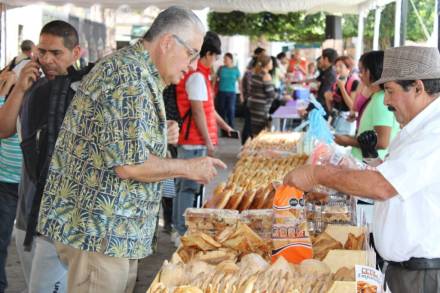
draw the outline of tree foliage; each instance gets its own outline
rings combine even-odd
[[[298,12],[283,14],[274,14],[269,12],[253,13],[245,13],[238,11],[234,11],[229,13],[223,13],[211,12],[208,16],[208,23],[210,29],[222,35],[247,35],[253,37],[265,36],[269,41],[284,41],[311,42],[324,41],[325,19],[325,15],[321,13],[311,15],[307,15],[302,12]]]
[[[380,31],[380,35],[379,39],[381,48],[385,48],[393,45],[395,13],[396,6],[394,2],[384,7],[381,16]],[[408,10],[406,30],[407,29],[406,39],[416,42],[420,42],[427,41],[421,24],[411,3],[408,3]],[[423,22],[429,34],[432,34],[435,16],[435,0],[413,0],[413,2],[418,11]],[[343,21],[343,34],[344,38],[357,36],[358,16],[356,15],[345,15]],[[364,37],[366,44],[371,46],[374,33],[374,24],[375,12],[370,10],[365,22]]]
[[[223,13],[211,12],[208,16],[208,22],[210,29],[222,35],[247,35],[251,37],[265,36],[268,40],[273,41],[316,42],[320,42],[324,41],[325,23],[325,14],[323,13],[308,15],[303,12],[295,12],[284,14],[274,14],[269,12],[253,13],[245,13],[238,11],[234,11],[229,13]],[[382,12],[380,30],[380,43],[382,48],[389,47],[393,41],[394,33],[395,3],[393,2],[385,6]],[[411,4],[408,2],[407,35],[406,39],[413,41],[425,41],[426,39],[421,25]],[[435,0],[412,0],[417,9],[430,35],[433,27],[435,13]],[[358,15],[344,15],[342,21],[343,34],[344,38],[353,37],[357,37],[358,19]],[[367,45],[372,43],[374,31],[374,23],[375,11],[373,10],[368,13],[365,23],[364,37]]]

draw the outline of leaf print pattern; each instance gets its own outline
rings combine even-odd
[[[109,256],[131,258],[143,258],[152,252],[151,245],[156,224],[156,219],[159,209],[161,184],[157,182],[153,183],[142,183],[118,178],[114,170],[114,166],[139,164],[148,159],[149,153],[164,158],[166,151],[166,119],[162,96],[163,84],[156,69],[140,42],[103,59],[83,80],[66,115],[56,144],[40,209],[38,231],[52,239],[83,250],[103,253]]]

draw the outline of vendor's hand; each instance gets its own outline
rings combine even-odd
[[[306,192],[310,191],[317,183],[314,173],[315,166],[311,165],[304,165],[293,170],[288,173],[284,178],[283,183],[286,185],[292,186]]]
[[[334,140],[336,144],[343,146],[352,146],[353,144],[354,138],[350,136],[346,135],[335,135],[335,139]]]
[[[178,143],[179,133],[179,126],[177,122],[173,120],[167,120],[167,140],[168,144],[176,144]]]
[[[214,158],[208,157],[203,157],[199,158],[189,159],[186,161],[188,173],[185,177],[188,179],[195,181],[200,184],[208,184],[217,174],[217,168],[227,169],[227,167],[222,161]]]
[[[35,81],[37,81],[40,76],[40,70],[39,72],[40,67],[38,63],[34,61],[29,61],[23,68],[20,73],[16,86],[18,90],[24,93],[25,92],[30,88]]]

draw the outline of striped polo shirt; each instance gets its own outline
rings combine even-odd
[[[19,137],[15,134],[8,138],[4,139],[0,139],[0,182],[11,183],[19,183],[20,181],[22,162],[22,152],[20,148]],[[5,103],[5,97],[0,97],[0,107]]]

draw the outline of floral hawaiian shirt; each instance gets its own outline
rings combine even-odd
[[[56,241],[85,251],[98,252],[111,256],[135,259],[142,258],[150,254],[161,197],[161,182],[147,183],[119,179],[114,170],[115,166],[140,164],[147,160],[150,154],[160,157],[166,157],[166,118],[162,95],[164,85],[154,64],[140,41],[134,45],[120,50],[100,61],[83,80],[66,115],[55,147],[40,209],[38,231]]]

